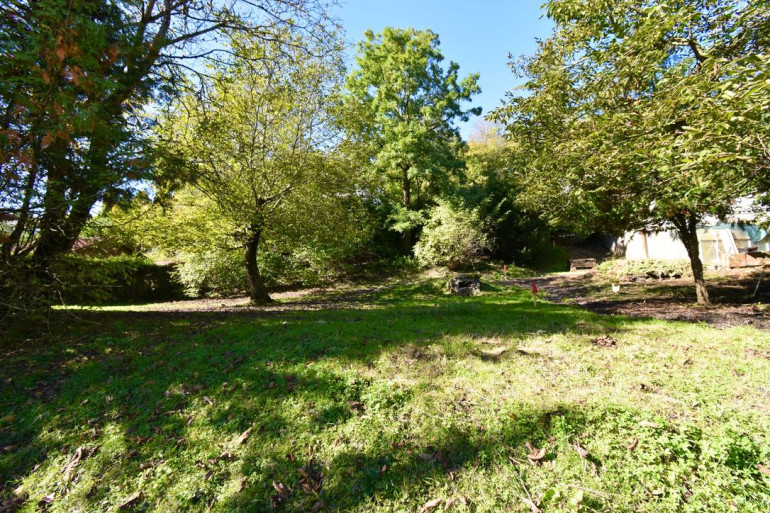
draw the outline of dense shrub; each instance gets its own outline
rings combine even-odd
[[[208,296],[222,297],[246,292],[247,284],[243,252],[239,250],[226,250],[222,249],[198,253],[181,253],[177,256],[179,260],[175,276],[183,286],[186,294],[191,297]],[[345,274],[345,263],[337,255],[318,249],[312,251],[305,248],[299,247],[290,252],[262,251],[258,254],[258,263],[265,286],[271,290],[326,285]]]
[[[461,207],[456,207],[443,203],[434,208],[428,221],[423,229],[422,235],[415,247],[414,252],[417,261],[423,266],[442,265],[452,270],[461,270],[471,268],[482,261],[485,253],[491,249],[491,242],[489,237],[485,232],[485,225],[477,209],[469,209]]]
[[[50,304],[51,287],[46,287],[41,279],[33,272],[31,259],[21,259],[4,266],[0,270],[0,326],[4,327],[19,321],[27,325],[44,324]]]
[[[81,304],[132,301],[157,301],[181,298],[181,286],[172,278],[172,270],[170,266],[160,266],[145,258],[133,256],[121,256],[102,258],[89,258],[70,255],[58,260],[52,270],[54,279],[54,302],[60,301]]]
[[[214,250],[200,253],[182,253],[178,255],[179,262],[176,271],[176,277],[183,286],[186,295],[193,297],[210,295],[219,296],[232,295],[244,291],[246,286],[246,271],[241,251]]]

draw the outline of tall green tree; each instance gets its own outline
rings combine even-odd
[[[246,37],[237,37],[234,51],[235,57],[219,68],[210,83],[210,91],[203,101],[191,95],[185,98],[162,128],[163,138],[168,141],[171,166],[183,165],[187,171],[187,180],[213,201],[219,213],[234,229],[229,235],[242,246],[250,297],[254,304],[264,304],[271,301],[261,276],[257,258],[261,242],[269,231],[279,230],[288,223],[303,222],[295,216],[298,205],[302,205],[307,219],[335,195],[350,192],[342,187],[343,167],[331,157],[338,134],[332,127],[329,99],[342,77],[339,53],[320,56],[308,49],[308,44],[286,32],[279,41],[266,42]]]
[[[696,230],[706,215],[727,216],[740,197],[760,194],[767,189],[768,154],[766,144],[770,125],[768,115],[768,21],[770,14],[767,1],[715,0],[588,0],[552,0],[546,4],[547,14],[555,23],[554,35],[540,43],[536,55],[513,64],[514,71],[525,79],[525,95],[510,94],[505,105],[492,115],[503,123],[518,152],[528,205],[541,208],[552,221],[606,232],[674,226],[690,257],[698,303],[709,304]]]
[[[459,66],[453,62],[443,68],[438,36],[434,32],[409,29],[385,28],[380,35],[367,30],[364,41],[358,44],[357,67],[348,77],[344,121],[349,139],[358,145],[375,190],[382,191],[384,198],[397,205],[393,228],[403,233],[404,248],[410,252],[412,245],[412,233],[421,218],[418,210],[449,182],[450,175],[461,169],[463,164],[459,154],[462,144],[455,121],[468,121],[469,116],[481,114],[480,108],[463,110],[462,105],[480,91],[477,73],[459,79]]]
[[[491,241],[493,242],[491,256],[509,263],[515,262],[517,265],[536,264],[536,259],[551,245],[549,225],[541,218],[542,209],[538,209],[533,212],[523,209],[519,202],[519,198],[522,193],[518,172],[521,165],[516,158],[518,153],[514,145],[505,138],[499,126],[484,122],[479,124],[478,129],[470,135],[465,156],[467,169],[463,186],[458,192],[467,205],[478,207],[478,212],[486,227]]]
[[[15,223],[12,231],[0,240],[0,255],[4,272],[30,252],[39,276],[47,277],[51,262],[70,249],[98,202],[110,202],[130,192],[138,180],[156,179],[152,147],[147,137],[150,120],[146,106],[161,103],[180,92],[183,76],[201,71],[200,59],[217,59],[225,48],[216,41],[226,31],[247,33],[264,41],[274,40],[287,26],[324,40],[329,21],[322,0],[201,1],[195,0],[37,0],[11,0],[0,5],[0,189],[0,210]]]

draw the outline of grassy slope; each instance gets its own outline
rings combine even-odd
[[[321,498],[325,511],[416,511],[432,498],[455,499],[452,511],[529,511],[528,499],[547,511],[603,510],[624,511],[770,511],[770,479],[757,466],[770,463],[770,359],[770,333],[747,328],[720,330],[698,325],[601,317],[571,307],[531,303],[529,292],[491,290],[476,298],[445,297],[436,282],[384,291],[353,309],[281,312],[261,318],[215,314],[163,321],[146,314],[111,313],[111,325],[83,338],[74,327],[64,342],[2,347],[0,402],[0,483],[6,482],[4,493],[28,494],[23,510],[34,510],[41,498],[55,511],[114,509],[139,491],[131,506],[137,510],[266,511],[273,505],[288,511],[309,511]],[[528,463],[525,442],[548,451],[538,466]],[[66,480],[63,471],[80,446],[83,456]],[[601,336],[617,339],[617,347],[601,347],[591,341]],[[587,459],[577,453],[576,444],[589,452]],[[239,437],[249,428],[251,434],[240,444]]]

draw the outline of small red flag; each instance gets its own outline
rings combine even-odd
[[[538,293],[538,289],[536,284],[537,283],[533,281],[532,284],[532,290],[533,294],[537,294]]]

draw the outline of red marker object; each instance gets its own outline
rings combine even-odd
[[[533,302],[533,306],[536,306],[536,299],[538,291],[538,289],[535,281],[533,281],[532,284]]]

